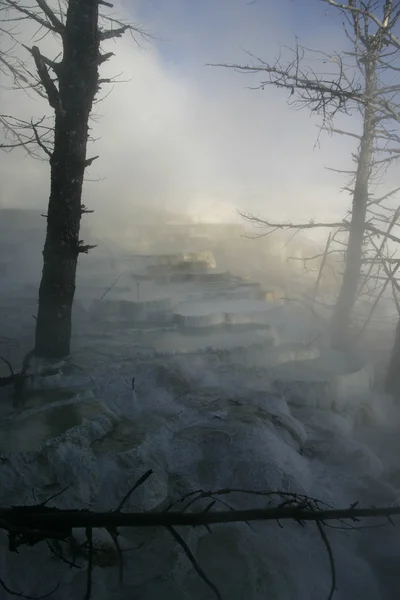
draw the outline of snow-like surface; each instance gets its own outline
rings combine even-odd
[[[138,361],[98,361],[90,367],[92,386],[86,395],[31,409],[16,422],[52,412],[57,404],[61,415],[66,406],[80,406],[78,422],[55,436],[55,420],[43,419],[49,435],[30,445],[27,439],[22,453],[3,454],[0,466],[1,503],[32,503],[32,488],[39,502],[64,487],[71,486],[54,504],[63,507],[78,507],[107,510],[113,508],[136,479],[151,467],[154,475],[131,497],[126,509],[147,511],[196,488],[208,489],[229,487],[306,493],[343,508],[358,499],[364,505],[393,503],[400,494],[394,474],[390,482],[384,466],[385,457],[367,446],[372,428],[363,419],[362,439],[355,439],[353,415],[306,407],[293,408],[264,381],[259,390],[249,368],[240,373],[227,367],[225,372],[188,368],[189,364],[179,358],[147,358],[144,354]],[[316,527],[285,523],[282,530],[274,523],[247,525],[215,526],[213,536],[201,529],[180,531],[208,575],[227,599],[317,600],[328,597],[330,585],[329,561]],[[121,547],[126,550],[124,584],[118,584],[117,556],[105,532],[95,532],[95,546],[98,551],[93,577],[93,597],[100,600],[138,598],[149,600],[153,598],[205,600],[212,597],[211,591],[201,582],[177,544],[164,531],[121,530]],[[400,542],[395,528],[385,528],[384,533],[375,529],[362,532],[327,530],[335,557],[337,577],[336,599],[391,600],[397,598],[398,584],[394,558],[400,556]],[[43,593],[61,580],[61,586],[54,597],[61,600],[84,597],[85,571],[71,569],[50,556],[45,546],[22,550],[18,556],[9,553],[3,536],[0,558],[0,572],[11,588],[33,595]],[[258,506],[260,501],[238,494],[225,499],[234,507]],[[399,444],[393,433],[385,453],[389,455]],[[130,384],[135,375],[136,395],[133,399]],[[392,457],[391,474],[399,463]],[[75,537],[82,541],[85,534],[77,530]],[[83,409],[89,403],[92,412]],[[3,419],[1,428],[9,427]]]
[[[69,486],[53,503],[59,507],[109,510],[115,507],[134,482],[149,468],[155,472],[129,499],[127,510],[158,509],[190,490],[228,487],[305,493],[342,508],[358,500],[362,506],[394,504],[400,497],[400,443],[398,414],[387,400],[371,392],[369,372],[309,342],[324,330],[320,323],[310,326],[310,315],[304,307],[292,306],[275,307],[252,300],[250,291],[226,282],[219,287],[191,284],[153,287],[155,297],[169,297],[181,316],[207,319],[209,315],[266,317],[267,327],[207,331],[193,335],[179,329],[103,329],[82,309],[74,341],[75,353],[72,362],[84,369],[49,378],[43,387],[39,378],[32,387],[33,393],[24,409],[15,414],[6,388],[0,389],[0,505],[40,502]],[[317,529],[311,522],[303,528],[287,521],[282,529],[275,523],[214,526],[212,536],[204,529],[179,529],[208,577],[218,586],[225,600],[318,600],[329,597],[330,563]],[[154,600],[207,600],[213,596],[166,530],[121,529],[120,544],[124,552],[124,584],[118,582],[118,557],[107,533],[95,530],[96,563],[93,574],[93,597],[97,600]],[[327,529],[336,564],[337,588],[334,599],[393,600],[398,598],[400,541],[396,528],[386,527],[359,532]],[[51,556],[45,544],[22,549],[17,556],[9,552],[5,534],[0,537],[0,577],[13,589],[33,596],[43,594],[60,582],[54,600],[68,600],[85,597],[86,569],[73,569]],[[265,506],[265,500],[234,493],[224,499],[233,507]],[[19,317],[23,307],[9,302],[9,312]],[[117,289],[104,299],[119,300],[126,292]],[[73,532],[77,541],[84,541],[84,531]],[[12,599],[0,589],[0,600]],[[131,297],[134,302],[136,290],[133,284]],[[135,394],[130,388],[135,376]]]
[[[203,316],[213,314],[265,313],[268,311],[269,307],[266,302],[246,299],[247,300],[219,300],[188,303],[183,303],[175,308],[175,313],[184,316]]]
[[[224,324],[231,325],[260,324],[268,325],[268,314],[271,309],[271,305],[267,304],[266,302],[248,299],[212,299],[199,302],[184,302],[175,307],[174,312],[174,316],[177,321],[187,327],[211,327]]]

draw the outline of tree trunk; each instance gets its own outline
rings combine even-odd
[[[363,247],[370,177],[372,168],[373,146],[375,135],[375,111],[373,102],[376,91],[376,58],[366,60],[365,69],[365,92],[366,102],[364,114],[363,133],[361,138],[353,200],[345,269],[342,284],[335,307],[331,323],[331,344],[333,348],[344,350],[350,345],[350,337],[351,313],[356,300],[358,287],[362,264]]]
[[[396,329],[395,338],[393,348],[384,386],[385,392],[391,396],[396,403],[400,403],[400,321],[399,319]]]
[[[39,305],[37,318],[35,342],[35,354],[40,357],[58,359],[68,356],[70,351],[71,319],[78,256],[82,249],[79,237],[81,214],[81,202],[83,181],[86,164],[86,151],[88,135],[88,122],[98,82],[99,48],[98,13],[98,0],[69,0],[63,37],[63,57],[58,70],[59,86],[55,114],[54,149],[50,159],[51,173],[51,187],[48,207],[46,239],[43,254],[43,269],[39,292]]]

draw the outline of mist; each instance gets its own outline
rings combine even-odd
[[[262,3],[249,6],[239,0],[226,4],[222,2],[203,6],[200,19],[189,34],[191,12],[173,2],[167,12],[155,4],[153,11],[139,2],[116,9],[131,22],[142,22],[142,12],[148,16],[142,27],[155,36],[154,40],[134,40],[130,36],[106,44],[103,48],[116,54],[103,68],[100,76],[122,81],[112,86],[104,87],[91,119],[96,141],[89,150],[100,157],[88,172],[84,193],[86,202],[96,209],[95,219],[100,222],[113,214],[129,215],[130,208],[144,204],[186,213],[204,220],[233,220],[238,209],[285,218],[303,218],[304,214],[327,219],[340,217],[347,206],[348,198],[339,192],[340,180],[324,170],[324,166],[342,167],[354,144],[344,139],[325,136],[317,148],[319,118],[311,118],[304,112],[290,111],[280,90],[269,89],[267,94],[248,89],[255,79],[205,65],[217,62],[247,62],[246,49],[258,56],[276,56],[284,44],[293,45],[295,40],[293,27],[286,18],[291,3],[283,3],[269,15]],[[1,169],[1,199],[3,206],[46,207],[49,189],[47,166],[22,158],[22,150],[18,161],[15,154],[3,157]],[[2,107],[7,114],[13,111],[23,118],[40,117],[48,113],[45,102],[14,90],[2,89]],[[334,44],[338,28],[334,18],[325,18],[323,32],[306,31],[301,40],[305,46],[327,49]],[[44,50],[55,56],[58,48],[51,39],[45,39]],[[21,159],[29,176],[25,179],[16,177]]]
[[[378,255],[365,250],[350,324],[352,345],[332,346],[332,317],[341,290],[349,246],[348,223],[354,192],[348,179],[359,148],[359,137],[328,133],[322,124],[359,134],[363,126],[362,110],[339,111],[332,122],[317,112],[291,105],[291,90],[269,85],[260,90],[263,74],[241,72],[224,66],[288,58],[296,44],[331,55],[352,49],[341,27],[342,16],[322,1],[169,0],[116,1],[112,10],[105,2],[99,7],[121,22],[139,25],[145,36],[134,30],[101,43],[101,53],[113,53],[100,67],[101,88],[90,113],[87,158],[97,157],[85,171],[82,197],[77,270],[65,296],[73,296],[70,354],[59,359],[36,353],[46,262],[51,165],[45,152],[32,158],[32,144],[2,151],[0,167],[0,599],[10,600],[14,595],[55,598],[203,600],[210,598],[296,600],[398,599],[400,544],[396,529],[384,517],[356,519],[358,508],[378,507],[398,521],[400,494],[399,400],[384,389],[389,366],[400,340],[397,277],[384,269],[398,257],[397,221],[388,240],[377,231],[388,261],[366,274]],[[34,89],[22,89],[0,69],[0,113],[53,127],[52,108]],[[40,32],[30,18],[18,23],[18,34],[30,48],[35,43],[49,60],[60,60],[59,34]],[[368,201],[399,186],[396,161],[371,176]],[[399,201],[394,193],[378,226],[386,228]],[[27,46],[14,45],[13,56],[35,68]],[[323,71],[324,55],[309,51],[310,70]],[[341,520],[319,517],[321,510],[342,509]],[[193,528],[179,521],[182,514],[205,521]],[[248,511],[249,521],[232,522],[232,512]],[[324,227],[286,228],[286,224],[316,224]],[[6,37],[0,39],[0,54],[9,52]],[[47,2],[56,12],[69,3]],[[253,516],[256,510],[266,511],[264,519]],[[132,528],[131,514],[140,515]],[[1,144],[10,139],[3,130]]]

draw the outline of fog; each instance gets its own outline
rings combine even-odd
[[[262,1],[248,5],[241,0],[203,4],[194,28],[194,13],[178,1],[169,3],[167,11],[156,2],[152,8],[145,3],[116,4],[116,12],[130,22],[138,22],[154,39],[127,36],[104,44],[104,50],[116,54],[101,68],[101,76],[121,82],[103,87],[92,115],[93,142],[89,152],[100,157],[88,171],[84,194],[86,203],[97,211],[91,220],[100,228],[115,213],[128,217],[135,206],[147,205],[190,214],[193,218],[209,221],[238,220],[237,209],[280,220],[341,220],[348,209],[350,195],[339,190],[347,183],[345,176],[330,172],[325,168],[349,169],[349,158],[356,148],[354,140],[344,136],[331,136],[319,130],[321,119],[304,111],[290,110],[286,103],[288,97],[283,90],[270,88],[265,92],[249,89],[258,84],[259,75],[244,76],[227,69],[211,67],[209,63],[249,63],[247,52],[272,60],[277,56],[289,57],[297,35],[302,45],[329,52],[339,44],[346,48],[346,37],[341,34],[337,16],[328,14],[317,2],[313,19],[320,24],[318,28],[302,23],[301,31],[296,31],[291,15],[293,2],[282,2],[270,12]],[[3,206],[46,207],[48,194],[48,164],[30,160],[21,150],[1,157],[1,202]],[[29,119],[49,114],[47,104],[40,97],[13,89],[4,75],[0,75],[3,85],[0,91],[3,113]],[[48,36],[40,43],[44,53],[56,57],[60,47]],[[357,129],[359,116],[354,114],[347,118],[339,118],[336,125]],[[395,176],[390,170],[383,189],[391,189]],[[35,33],[35,26],[24,24],[27,38]],[[22,167],[26,177],[17,177]],[[324,233],[316,231],[312,235],[321,237]],[[27,60],[27,52],[18,55]]]
[[[188,212],[195,217],[207,220],[233,220],[238,208],[282,218],[303,218],[307,215],[328,219],[342,217],[349,199],[337,191],[344,181],[324,170],[324,166],[342,167],[354,144],[346,138],[324,136],[319,147],[315,147],[320,121],[304,112],[290,111],[286,105],[284,92],[271,89],[264,93],[246,89],[258,79],[241,76],[227,70],[208,67],[205,63],[226,62],[248,62],[243,48],[264,57],[274,57],[285,44],[292,45],[295,41],[293,25],[287,18],[291,3],[282,3],[269,13],[261,2],[248,7],[242,0],[227,3],[221,2],[205,4],[200,11],[201,17],[193,28],[191,12],[174,1],[168,11],[155,4],[153,10],[139,2],[118,9],[130,21],[140,21],[143,11],[146,17],[142,27],[156,38],[135,41],[128,36],[105,45],[103,50],[115,52],[115,56],[102,67],[102,77],[116,77],[123,82],[102,89],[103,100],[96,105],[92,125],[96,140],[90,151],[100,156],[88,173],[88,180],[101,178],[101,182],[88,182],[85,188],[85,201],[96,209],[95,221],[102,221],[117,209],[127,216],[134,205],[148,204],[172,210]],[[1,201],[4,206],[45,207],[48,195],[47,166],[13,154],[2,157],[1,174]],[[29,118],[49,114],[45,102],[36,97],[2,88],[1,93],[3,112]],[[322,10],[322,31],[306,27],[301,39],[305,46],[328,48],[334,44],[338,29],[335,18],[324,18]],[[51,56],[57,55],[58,47],[48,35],[40,47]],[[25,178],[16,177],[23,164]]]
[[[24,401],[19,404],[7,378],[18,372],[34,342],[49,187],[49,164],[28,156],[22,147],[1,155],[0,176],[0,507],[37,504],[51,498],[57,508],[111,511],[126,496],[125,511],[163,513],[195,490],[220,490],[209,498],[198,499],[190,510],[238,510],[286,504],[301,507],[312,498],[336,508],[400,505],[399,406],[382,391],[398,316],[390,289],[374,308],[370,290],[358,299],[351,319],[356,345],[342,352],[330,349],[329,324],[343,274],[343,257],[324,253],[328,229],[295,232],[279,229],[270,235],[241,216],[245,212],[273,222],[342,221],[352,198],[344,189],[346,177],[325,168],[348,169],[356,140],[321,132],[319,115],[289,108],[284,89],[255,90],[260,78],[208,64],[249,62],[247,51],[270,60],[296,43],[330,52],[347,46],[338,19],[322,2],[217,0],[194,3],[187,0],[115,2],[115,12],[126,21],[140,23],[150,37],[126,35],[102,47],[115,55],[101,69],[101,78],[116,78],[116,85],[104,86],[91,116],[89,157],[99,155],[87,171],[82,202],[95,213],[83,215],[79,237],[94,248],[79,257],[73,310],[71,356],[58,362],[35,359],[28,366]],[[0,534],[0,599],[10,600],[15,592],[37,597],[60,585],[49,597],[61,600],[85,597],[90,560],[92,598],[206,600],[216,594],[192,566],[195,561],[224,598],[291,600],[349,599],[392,600],[398,597],[400,545],[397,530],[382,520],[324,524],[328,545],[314,523],[283,522],[236,523],[194,528],[177,527],[185,542],[179,545],[166,528],[121,527],[118,538],[124,556],[123,581],[118,580],[121,553],[105,530],[93,528],[93,565],[84,528],[73,527],[68,538],[57,540],[52,551],[44,542],[10,553],[6,535]],[[31,90],[16,90],[2,74],[0,94],[1,112],[29,120],[51,115],[45,102]],[[395,167],[373,181],[372,192],[382,194],[398,184]],[[55,58],[60,48],[50,35],[38,42],[44,55]],[[335,125],[359,132],[359,114],[338,118]],[[130,496],[125,494],[149,468],[153,475]],[[20,28],[27,41],[37,31],[26,21]],[[219,503],[221,489],[228,497]]]

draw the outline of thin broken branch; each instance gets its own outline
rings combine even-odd
[[[50,76],[45,63],[38,47],[34,45],[31,50],[40,79],[41,82],[46,91],[49,103],[56,113],[57,115],[61,109],[59,97],[59,93],[56,86]]]
[[[196,560],[194,556],[189,547],[183,539],[174,528],[174,527],[170,525],[166,527],[167,529],[182,548],[190,562],[194,568],[197,573],[206,584],[214,593],[218,600],[222,600],[222,596],[218,589],[215,585],[207,576]]]
[[[33,10],[25,7],[18,2],[14,0],[3,0],[5,4],[22,14],[36,22],[43,27],[56,33],[62,33],[63,29],[63,26],[48,6],[44,0],[37,0],[38,4],[43,11],[47,19],[44,18],[39,14]],[[61,30],[58,24],[62,26]],[[42,8],[45,7],[45,10]]]

